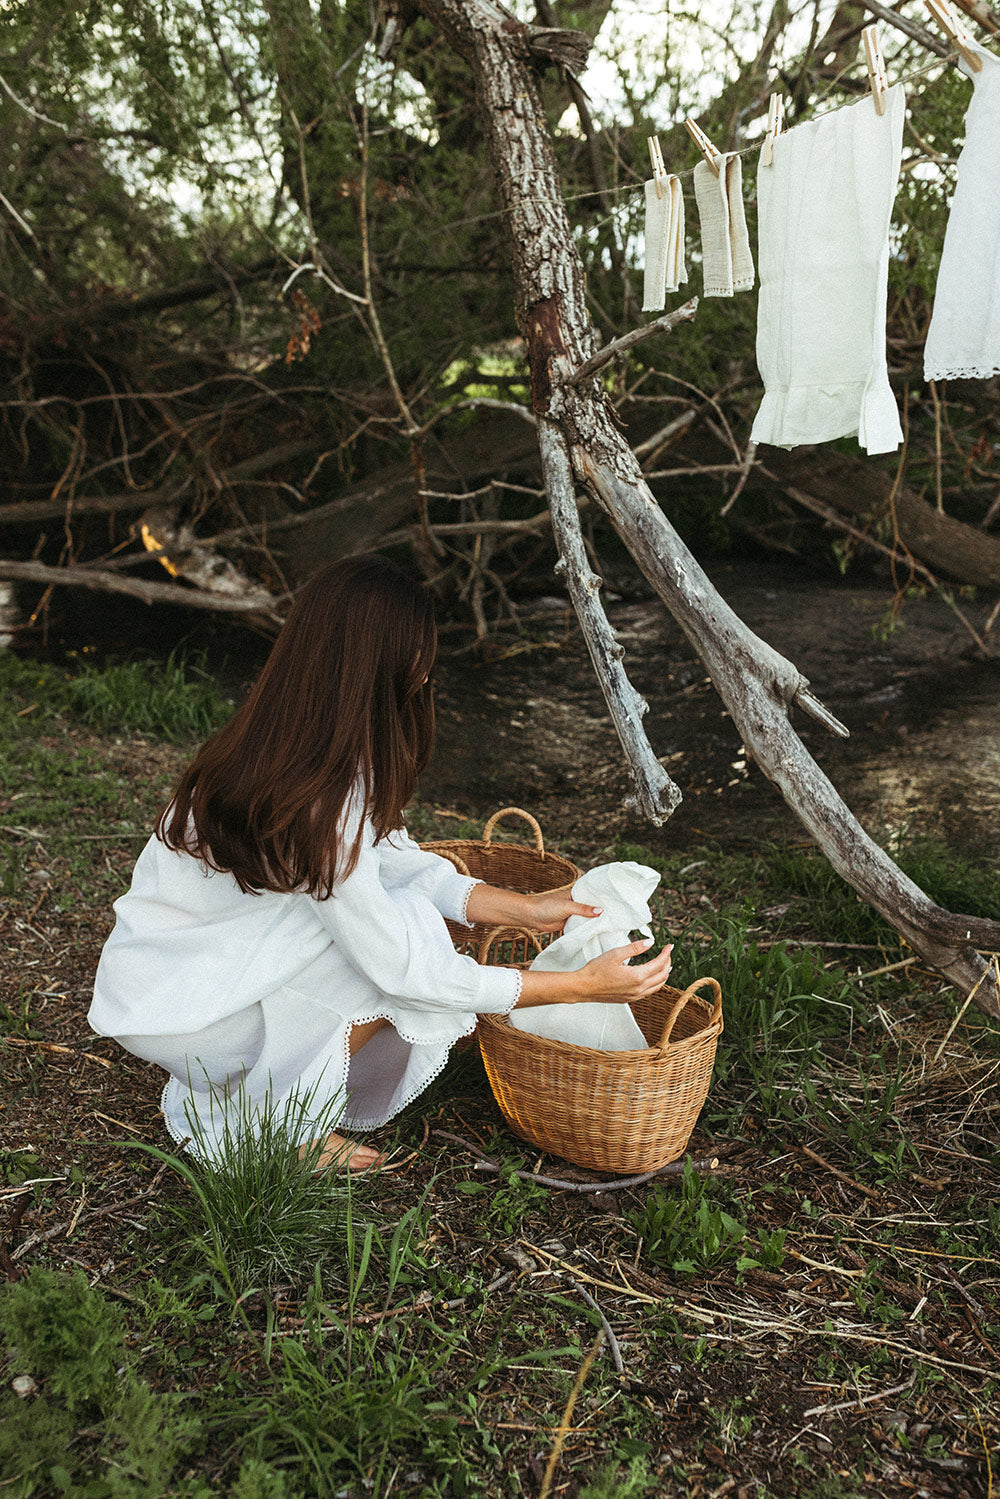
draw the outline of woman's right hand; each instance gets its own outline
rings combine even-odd
[[[656,958],[645,964],[629,967],[629,960],[646,952],[651,944],[643,940],[613,949],[592,960],[581,969],[565,972],[527,970],[522,973],[522,989],[516,1008],[528,1008],[542,1005],[587,1002],[625,1003],[649,996],[665,983],[671,968],[672,944],[668,944]]]
[[[652,944],[649,940],[644,939],[610,950],[587,963],[576,975],[582,981],[581,988],[587,991],[579,995],[579,1000],[610,1002],[627,1002],[649,996],[665,984],[671,969],[673,943],[666,945],[657,957],[645,964],[630,966],[630,959],[645,953]]]

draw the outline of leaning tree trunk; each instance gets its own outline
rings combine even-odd
[[[657,505],[617,424],[596,372],[609,352],[599,352],[585,303],[584,274],[563,204],[555,157],[531,72],[541,62],[580,63],[590,43],[578,34],[523,25],[494,0],[419,0],[421,9],[473,68],[501,205],[506,218],[516,277],[516,314],[528,351],[543,465],[561,563],[599,679],[628,760],[637,806],[655,822],[662,822],[675,808],[680,795],[655,758],[641,725],[642,704],[623,671],[622,652],[604,615],[579,539],[574,479],[601,505],[642,571],[698,651],[745,744],[837,870],[926,960],[987,1011],[1000,1016],[1000,987],[977,949],[1000,949],[1000,923],[950,913],[933,903],[865,832],[797,736],[788,717],[793,704],[840,734],[847,732],[810,692],[808,682],[795,667],[748,629],[723,600]]]

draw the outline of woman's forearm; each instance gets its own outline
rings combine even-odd
[[[568,972],[522,970],[522,986],[520,996],[515,1007],[521,1009],[553,1004],[572,1003],[591,997],[589,978],[585,978],[585,971],[581,969]]]
[[[518,893],[481,883],[472,888],[466,908],[466,919],[476,924],[490,926],[510,926],[527,927],[532,917],[528,898]]]

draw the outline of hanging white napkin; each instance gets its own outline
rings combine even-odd
[[[645,212],[644,287],[643,312],[664,309],[666,292],[676,292],[680,283],[688,280],[685,259],[685,211],[680,179],[674,174],[661,182],[662,197],[657,195],[655,182],[651,179],[645,183]]]
[[[566,922],[563,935],[536,957],[530,968],[537,971],[577,971],[594,957],[631,942],[633,930],[651,938],[649,900],[661,878],[655,870],[632,861],[622,861],[597,867],[583,875],[572,888],[574,901],[603,908],[600,917],[570,916]],[[627,1004],[587,1003],[542,1006],[512,1011],[509,1018],[515,1027],[545,1037],[601,1050],[644,1050],[648,1045]]]
[[[703,259],[704,293],[706,297],[732,297],[734,292],[752,289],[755,275],[743,205],[741,160],[737,153],[722,156],[718,174],[703,160],[694,169],[694,186],[700,221]]]
[[[974,74],[965,62],[958,63],[970,76],[975,89],[965,119],[965,144],[958,160],[957,181],[948,220],[924,358],[924,371],[926,379],[990,378],[1000,373],[1000,136],[1000,58],[973,43],[984,67]]]
[[[772,164],[758,169],[760,299],[758,311],[757,359],[766,392],[752,428],[751,441],[785,447],[822,442],[853,434],[869,454],[894,451],[903,437],[887,373],[885,333],[890,219],[900,164],[906,98],[902,84],[887,90],[885,115],[877,115],[870,96],[780,134],[774,143]]]

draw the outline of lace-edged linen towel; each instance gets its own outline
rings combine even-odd
[[[685,258],[685,209],[680,179],[672,174],[663,184],[663,197],[657,195],[655,182],[650,180],[645,183],[645,222],[643,311],[657,311],[664,309],[666,292],[677,292],[680,283],[688,280]]]
[[[753,288],[755,275],[746,222],[742,193],[742,168],[739,154],[723,155],[718,175],[704,160],[698,163],[694,171],[694,186],[700,221],[703,263],[704,293],[705,297],[731,297],[736,292]]]
[[[757,361],[766,392],[752,427],[751,441],[789,448],[857,434],[859,445],[871,454],[894,451],[903,439],[897,407],[888,381],[885,337],[890,220],[900,165],[906,93],[899,83],[887,91],[885,115],[878,116],[869,97],[788,130],[775,140],[772,164],[758,169],[760,301],[758,310]]]
[[[983,64],[982,71],[974,74],[962,60],[958,65],[972,78],[973,94],[965,119],[965,143],[958,160],[957,181],[947,225],[932,314],[924,355],[924,373],[926,379],[973,378],[985,379],[1000,374],[1000,58],[976,44],[975,49]]]

